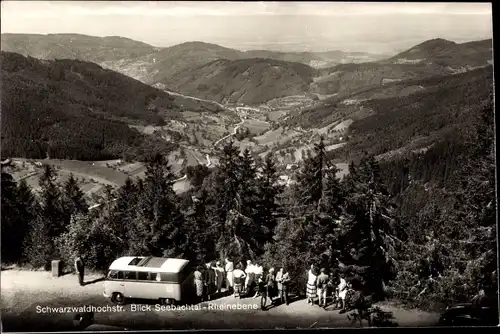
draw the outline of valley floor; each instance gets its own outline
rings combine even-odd
[[[246,298],[240,300],[231,296],[219,298],[210,303],[227,305],[238,304],[251,304],[256,310],[209,310],[209,302],[201,303],[201,310],[179,311],[155,311],[155,306],[149,311],[139,311],[131,312],[131,305],[124,305],[124,312],[115,312],[95,313],[95,324],[113,326],[130,329],[224,329],[237,328],[246,329],[352,327],[345,314],[341,314],[331,306],[325,310],[318,307],[308,305],[305,300],[294,301],[288,306],[283,305],[271,308],[267,311],[262,311],[259,306],[260,299]],[[77,276],[69,274],[56,278],[51,277],[49,272],[12,270],[1,271],[1,301],[2,323],[3,331],[47,331],[76,330],[73,323],[74,313],[42,313],[37,311],[37,306],[65,307],[96,306],[114,305],[103,296],[103,283],[100,276],[87,274],[85,281],[90,283],[82,287],[78,285]],[[433,326],[437,321],[439,315],[415,310],[406,310],[387,305],[381,307],[392,312],[399,326]]]

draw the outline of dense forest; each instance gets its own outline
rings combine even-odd
[[[218,169],[210,170],[202,168],[189,170],[190,178],[196,179],[193,189],[179,197],[172,188],[174,178],[164,156],[156,154],[149,157],[145,179],[130,179],[119,189],[108,189],[106,201],[97,209],[89,211],[77,182],[72,178],[63,184],[54,183],[56,170],[46,165],[40,182],[41,192],[35,195],[25,182],[16,183],[5,168],[2,172],[2,261],[21,263],[35,267],[47,267],[51,259],[60,258],[70,265],[75,254],[86,254],[90,267],[102,271],[117,257],[128,254],[184,257],[198,263],[230,256],[236,261],[250,259],[261,262],[266,269],[284,264],[290,268],[293,291],[304,292],[306,270],[313,263],[344,274],[359,294],[358,314],[374,301],[389,297],[427,308],[469,299],[481,289],[493,297],[496,293],[495,168],[493,110],[491,101],[478,110],[468,132],[458,139],[438,144],[423,153],[379,161],[371,153],[350,164],[348,175],[339,180],[332,159],[327,156],[322,140],[315,145],[314,152],[296,174],[297,184],[290,187],[279,186],[276,161],[272,155],[267,155],[263,162],[256,163],[248,150],[240,152],[231,141],[221,150]]]
[[[312,83],[315,70],[307,65],[299,63],[257,58],[231,60],[220,59],[187,69],[161,79],[161,83],[175,90],[181,91],[185,94],[213,100],[218,102],[241,103],[248,105],[255,105],[281,97],[300,94],[309,91],[309,84]]]
[[[141,159],[153,149],[167,149],[169,144],[143,135],[129,127],[129,123],[138,123],[159,124],[164,122],[164,113],[179,109],[171,96],[164,92],[112,71],[106,70],[95,64],[76,60],[63,60],[45,61],[19,55],[14,53],[2,52],[0,61],[2,65],[2,120],[1,124],[2,140],[1,154],[3,158],[13,157],[44,158],[48,156],[52,158],[87,160],[101,160],[123,157],[126,153],[130,156]]]

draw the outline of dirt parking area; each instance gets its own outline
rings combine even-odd
[[[103,285],[102,276],[93,274],[85,276],[86,286],[79,286],[76,275],[70,274],[55,278],[48,272],[11,270],[1,271],[1,304],[3,331],[26,331],[31,332],[76,330],[73,321],[75,314],[70,308],[86,306],[102,307],[109,306],[108,311],[94,313],[95,324],[131,329],[151,330],[156,329],[228,329],[236,328],[247,329],[348,327],[357,326],[350,323],[345,314],[331,308],[324,309],[308,305],[305,300],[294,301],[288,305],[275,306],[265,311],[260,310],[260,298],[236,299],[229,295],[212,301],[194,305],[195,309],[185,310],[160,310],[154,302],[142,301],[124,306],[122,311],[110,310],[114,305],[102,295]],[[430,326],[436,323],[438,315],[415,310],[406,310],[385,305],[384,310],[392,311],[399,326]],[[139,309],[135,303],[145,309]],[[60,306],[65,312],[60,312]]]

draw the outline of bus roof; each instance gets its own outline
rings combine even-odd
[[[150,257],[140,256],[129,256],[116,259],[109,267],[110,270],[117,270],[140,271],[151,271],[171,273],[177,273],[181,271],[189,262],[189,260],[173,258]]]

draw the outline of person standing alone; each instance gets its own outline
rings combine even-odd
[[[232,292],[233,288],[233,275],[234,265],[232,261],[231,262],[229,258],[226,258],[225,273],[226,271],[226,286],[230,294]]]
[[[213,295],[216,291],[216,274],[215,269],[212,265],[212,262],[209,262],[206,266],[204,273],[204,282],[206,289],[206,295],[209,301],[212,299]]]
[[[287,306],[289,303],[288,293],[289,289],[288,286],[290,281],[290,277],[287,268],[283,268],[283,273],[281,281],[282,286],[281,297],[281,303],[285,303]]]
[[[75,269],[78,276],[80,286],[83,286],[84,284],[84,271],[85,265],[83,260],[83,256],[80,255],[76,257],[75,262]]]
[[[224,279],[224,273],[225,273],[224,269],[221,265],[220,261],[217,261],[216,264],[215,271],[216,277],[217,293],[220,294],[222,290],[222,286]]]
[[[315,272],[315,268],[314,265],[311,265],[311,269],[309,270],[307,274],[308,276],[306,293],[307,295],[307,300],[308,304],[313,305],[315,301],[313,301],[317,294],[317,285],[316,287],[317,280],[317,276]]]
[[[327,291],[328,287],[329,277],[325,272],[326,272],[325,268],[321,268],[320,273],[320,274],[317,278],[317,284],[318,298],[319,296],[318,302],[318,304],[321,308],[321,306],[326,307],[326,301]]]

